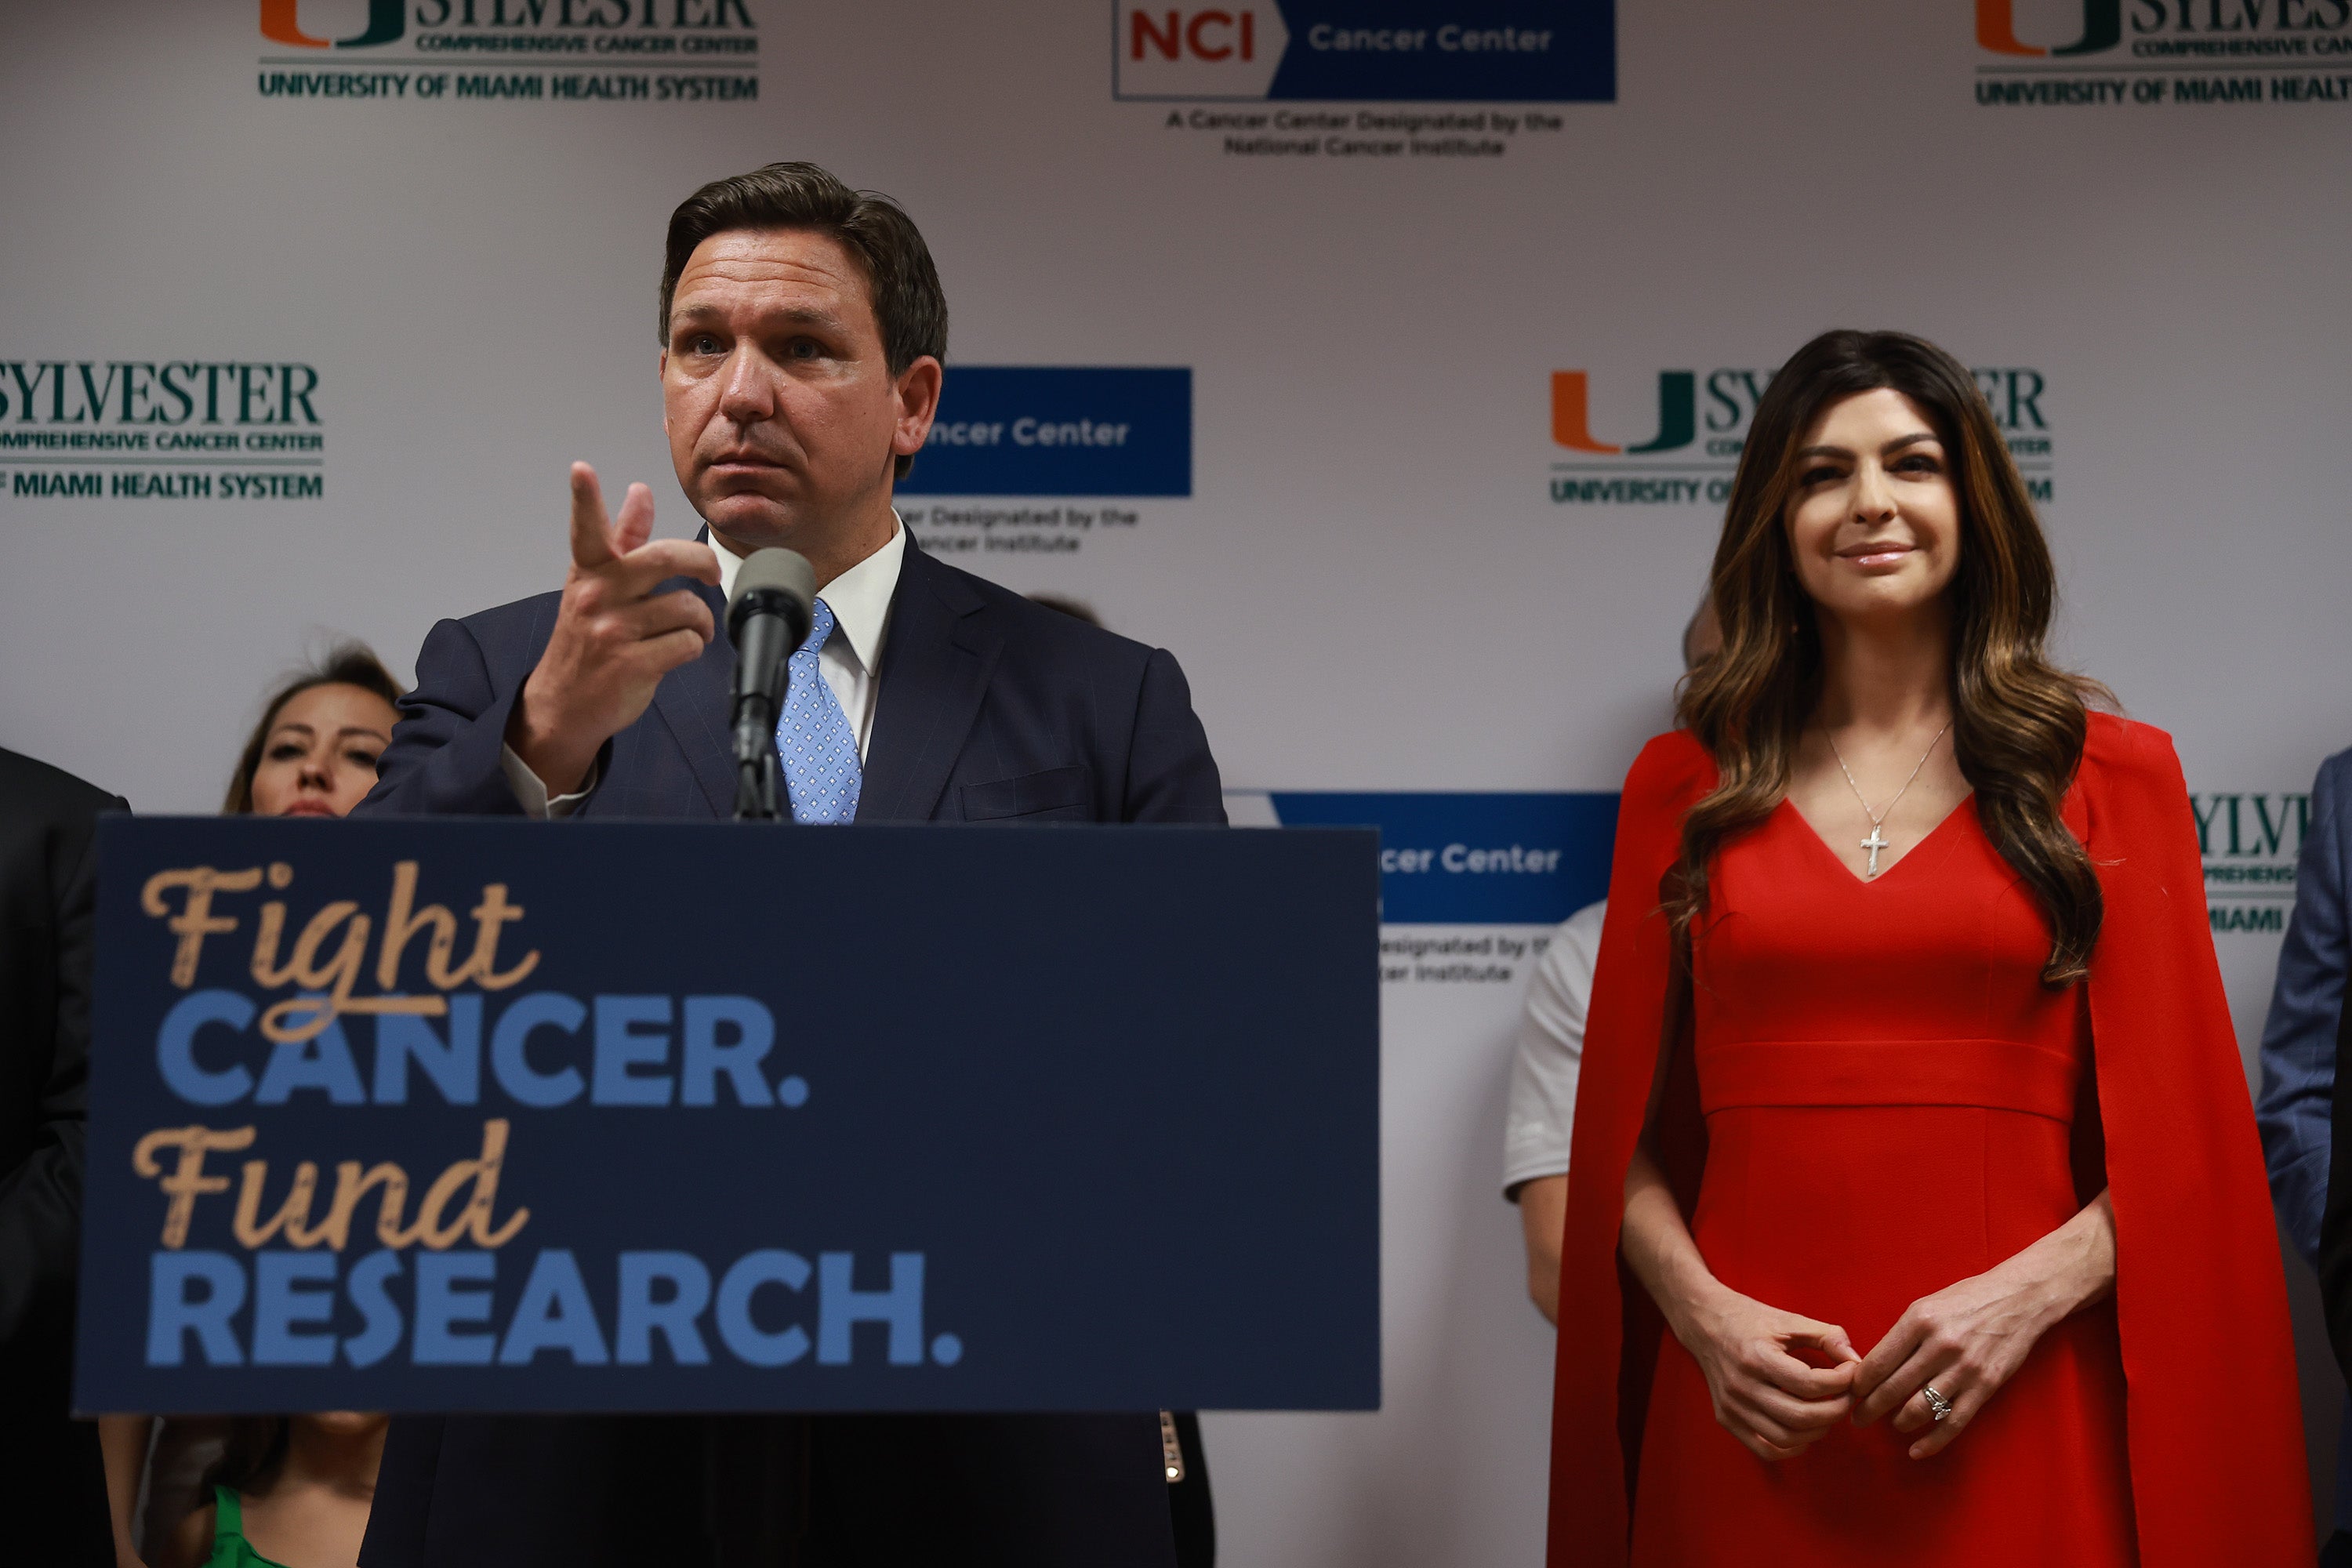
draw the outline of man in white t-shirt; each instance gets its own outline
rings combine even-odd
[[[1584,1031],[1606,901],[1581,908],[1558,928],[1533,972],[1512,1066],[1507,1102],[1504,1174],[1504,1195],[1518,1203],[1526,1238],[1529,1293],[1547,1319],[1556,1321],[1559,1265],[1574,1109]]]
[[[1518,1207],[1526,1243],[1528,1294],[1548,1320],[1557,1322],[1557,1293],[1576,1092],[1589,1005],[1601,936],[1605,900],[1581,908],[1559,927],[1533,971],[1514,1057],[1507,1106],[1503,1192]],[[1684,631],[1683,650],[1686,671],[1715,652],[1722,640],[1710,604],[1704,601]]]

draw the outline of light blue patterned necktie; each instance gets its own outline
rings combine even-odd
[[[814,602],[811,631],[800,647],[789,658],[789,689],[777,731],[777,742],[793,821],[803,824],[845,824],[854,821],[863,779],[855,734],[841,704],[820,670],[819,652],[835,627],[835,613],[821,596]]]

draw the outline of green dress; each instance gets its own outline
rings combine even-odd
[[[280,1564],[257,1553],[245,1538],[242,1529],[241,1508],[237,1493],[228,1487],[215,1486],[216,1512],[213,1550],[204,1568],[283,1568]]]

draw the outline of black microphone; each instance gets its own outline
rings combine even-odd
[[[752,552],[739,567],[728,609],[727,625],[736,655],[732,688],[731,723],[738,784],[735,819],[774,821],[782,817],[775,733],[787,689],[789,658],[806,637],[811,627],[815,587],[813,568],[803,556],[783,548],[766,548]]]

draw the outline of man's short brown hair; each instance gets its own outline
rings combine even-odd
[[[806,162],[781,162],[706,184],[676,208],[668,226],[660,290],[660,336],[667,347],[676,284],[696,247],[715,234],[747,229],[799,229],[827,236],[845,248],[866,274],[889,372],[898,376],[920,356],[945,359],[948,309],[931,256],[913,220],[890,198],[878,193],[853,191],[829,172]],[[913,459],[900,456],[895,470],[903,479]]]

